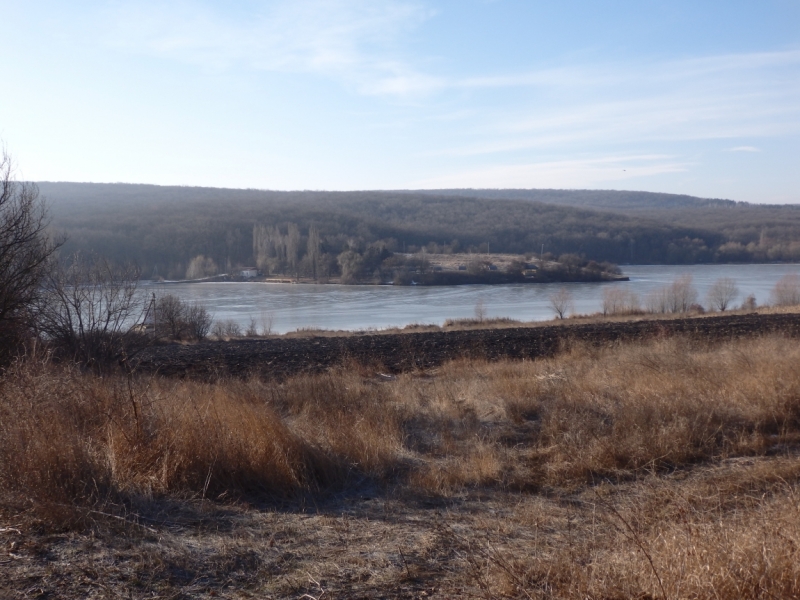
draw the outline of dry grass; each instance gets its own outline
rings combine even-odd
[[[48,523],[83,528],[98,512],[122,517],[151,503],[212,501],[218,506],[242,500],[280,499],[284,502],[345,502],[347,512],[357,510],[361,491],[383,489],[384,501],[408,513],[408,521],[375,540],[369,515],[360,521],[360,533],[345,543],[346,534],[298,529],[295,535],[310,544],[307,557],[279,578],[269,593],[321,592],[320,578],[367,568],[350,554],[379,545],[388,570],[378,589],[375,576],[358,575],[386,596],[388,586],[437,584],[442,596],[627,598],[632,597],[800,597],[800,458],[800,347],[792,340],[776,336],[710,345],[679,338],[601,348],[578,347],[558,357],[530,362],[457,361],[435,370],[390,377],[354,365],[326,375],[298,377],[277,385],[256,380],[207,383],[153,378],[96,377],[31,361],[17,365],[0,382],[0,487],[5,514],[28,514]],[[443,514],[408,507],[428,504],[451,507]],[[319,590],[298,574],[313,567]],[[252,542],[266,558],[272,549]],[[414,544],[429,548],[423,558]]]
[[[775,337],[707,347],[681,338],[602,349],[580,346],[556,358],[524,362],[455,361],[433,372],[384,377],[352,366],[333,374],[299,377],[280,384],[251,381],[200,382],[89,376],[79,372],[26,363],[6,375],[1,392],[0,478],[6,490],[24,490],[27,497],[54,496],[94,501],[105,494],[153,495],[175,493],[211,495],[311,491],[344,485],[353,473],[392,482],[401,473],[412,486],[446,494],[463,486],[492,485],[515,489],[578,485],[597,479],[625,480],[646,470],[664,470],[711,459],[762,454],[800,442],[800,348],[791,340]]]
[[[800,460],[783,458],[728,461],[720,465],[658,479],[652,478],[621,486],[600,485],[569,497],[569,502],[555,502],[542,498],[517,505],[512,515],[502,520],[481,517],[466,535],[452,525],[444,532],[484,597],[577,598],[800,598],[800,486]]]

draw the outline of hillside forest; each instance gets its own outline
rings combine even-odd
[[[772,206],[640,192],[545,190],[461,190],[345,192],[293,192],[121,184],[45,183],[38,184],[51,212],[53,230],[66,238],[62,253],[93,252],[120,262],[137,263],[144,277],[174,279],[199,278],[251,266],[265,274],[360,280],[400,266],[414,267],[424,254],[480,253],[509,253],[553,260],[566,255],[568,261],[581,263],[681,264],[723,262],[800,261],[800,206]]]

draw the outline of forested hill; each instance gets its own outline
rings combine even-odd
[[[535,201],[561,206],[567,206],[618,213],[680,228],[697,228],[721,234],[727,242],[716,252],[713,260],[725,262],[769,261],[800,261],[800,205],[767,205],[673,194],[631,191],[594,190],[510,189],[454,189],[422,193],[466,197]]]
[[[723,199],[709,199],[686,195],[633,191],[597,190],[522,189],[469,189],[413,190],[412,193],[506,200],[524,200],[566,206],[623,212],[634,211],[671,210],[693,208],[731,208],[737,206],[748,206],[747,203]]]
[[[291,246],[301,260],[312,225],[320,238],[320,251],[334,270],[339,256],[347,250],[363,254],[378,246],[389,251],[414,251],[426,246],[431,252],[486,251],[540,254],[541,250],[556,256],[572,252],[599,261],[647,263],[677,263],[761,260],[796,260],[800,258],[800,211],[753,205],[730,204],[690,206],[668,210],[673,216],[699,211],[698,217],[682,221],[654,213],[589,209],[519,198],[512,199],[469,197],[427,192],[281,192],[254,190],[118,184],[42,183],[38,186],[51,207],[54,227],[68,235],[65,251],[91,250],[113,258],[137,262],[146,274],[154,271],[169,278],[184,277],[191,260],[201,255],[212,259],[222,269],[256,263],[253,234],[256,224],[272,243],[279,238]],[[541,191],[564,198],[593,192]],[[596,192],[610,203],[614,192]],[[742,209],[746,220],[728,216]]]

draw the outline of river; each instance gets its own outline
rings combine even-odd
[[[154,283],[146,285],[146,290],[157,295],[174,294],[187,301],[202,303],[213,315],[215,320],[235,320],[244,330],[254,319],[259,329],[269,326],[274,334],[301,329],[365,330],[401,327],[410,324],[443,324],[446,319],[474,318],[477,304],[483,305],[487,317],[507,317],[524,321],[545,320],[554,318],[548,297],[557,289],[565,286],[573,295],[575,313],[586,314],[601,311],[603,290],[607,285],[630,289],[643,297],[654,289],[670,283],[678,276],[689,274],[699,294],[699,301],[704,304],[708,289],[718,278],[727,277],[735,280],[740,291],[736,306],[748,295],[754,294],[759,304],[768,302],[771,289],[780,278],[789,273],[800,273],[800,264],[748,264],[746,265],[622,266],[623,273],[631,278],[629,282],[597,283],[483,285],[439,287],[349,286],[339,285],[269,284],[252,282],[186,283]]]

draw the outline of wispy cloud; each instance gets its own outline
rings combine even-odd
[[[122,48],[214,69],[239,68],[267,71],[315,73],[340,80],[363,94],[382,96],[427,96],[455,91],[477,92],[511,88],[535,88],[557,98],[556,111],[537,105],[537,118],[516,117],[515,128],[538,134],[565,119],[588,122],[602,135],[605,128],[596,126],[611,122],[618,126],[626,121],[650,131],[677,123],[721,121],[732,114],[749,117],[739,129],[746,130],[753,119],[752,106],[775,106],[764,99],[782,101],[781,107],[800,106],[799,50],[726,55],[654,62],[589,64],[561,67],[556,66],[504,73],[487,73],[458,77],[425,68],[430,57],[416,56],[409,48],[409,34],[437,14],[422,0],[272,0],[239,11],[215,8],[201,0],[184,0],[168,3],[121,0],[105,13],[106,43]],[[637,103],[654,107],[644,113],[637,109]],[[583,108],[573,98],[586,98]],[[624,89],[628,100],[617,101]]]
[[[486,111],[458,145],[437,152],[457,156],[472,156],[564,147],[579,144],[623,144],[647,142],[666,142],[782,136],[800,133],[800,51],[786,51],[656,63],[603,66],[591,77],[583,77],[586,67],[556,70],[514,78],[473,79],[468,85],[526,85],[543,87],[539,100],[499,111]]]
[[[119,1],[106,13],[107,43],[129,51],[208,68],[266,72],[307,73],[332,79],[358,93],[379,98],[405,98],[413,109],[376,116],[390,125],[370,123],[371,128],[415,126],[422,137],[431,132],[423,158],[434,157],[451,168],[451,174],[417,183],[421,186],[508,186],[583,187],[689,170],[697,159],[687,159],[687,142],[717,140],[731,152],[760,152],[756,146],[734,145],[766,138],[800,134],[800,49],[674,59],[632,58],[625,61],[585,61],[580,64],[530,63],[530,68],[504,72],[502,64],[481,74],[451,56],[440,60],[416,52],[413,43],[416,30],[438,15],[424,0],[264,0],[245,9],[215,8],[202,0],[179,0],[175,3]],[[590,157],[572,160],[546,160],[552,156],[569,157],[577,155]],[[442,112],[456,117],[439,118]]]
[[[615,156],[592,157],[581,159],[498,165],[482,168],[465,170],[416,182],[410,186],[431,189],[456,187],[565,188],[584,188],[643,177],[687,171],[690,165],[667,155],[621,155]]]
[[[409,0],[278,0],[264,4],[262,9],[237,15],[235,11],[214,9],[198,1],[186,0],[176,3],[119,3],[105,15],[108,26],[107,43],[132,51],[195,64],[209,68],[243,68],[267,71],[314,72],[344,79],[369,93],[407,93],[430,89],[438,85],[433,77],[416,71],[400,58],[394,47],[401,35],[433,16],[433,11]]]

